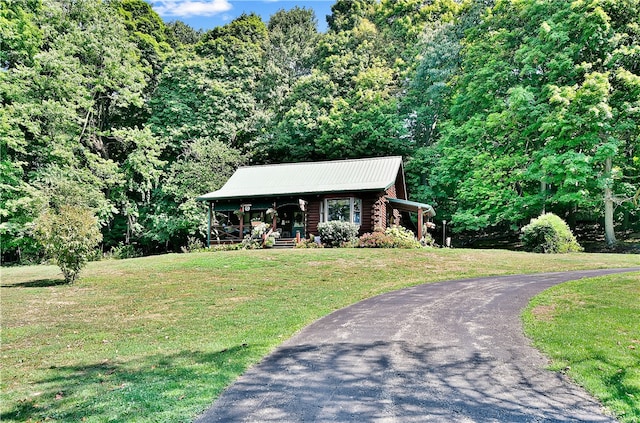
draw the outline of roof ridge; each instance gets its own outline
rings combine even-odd
[[[349,162],[364,161],[369,161],[387,159],[398,159],[402,160],[402,156],[396,155],[394,156],[380,156],[365,158],[354,158],[346,159],[326,160],[317,161],[297,162],[292,162],[278,163],[268,164],[248,165],[240,166],[237,170],[248,168],[270,167],[283,166],[299,166],[310,165],[312,164],[317,165],[327,163]]]

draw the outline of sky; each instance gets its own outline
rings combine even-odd
[[[265,24],[271,15],[282,9],[288,10],[296,6],[314,10],[318,23],[319,30],[323,32],[327,29],[326,18],[331,12],[331,7],[336,0],[209,0],[147,0],[165,22],[179,20],[184,22],[193,28],[207,30],[219,26],[225,25],[243,13],[249,13],[254,12],[261,16]]]

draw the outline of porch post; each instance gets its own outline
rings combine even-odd
[[[241,205],[241,213],[238,214],[239,220],[239,236],[242,240],[244,237],[243,231],[244,229],[244,210]]]
[[[421,207],[418,207],[418,229],[417,227],[418,240],[422,240],[423,236],[422,231],[423,233],[423,211]]]
[[[207,247],[210,247],[211,232],[212,218],[212,202],[210,201],[207,203],[209,204],[208,211],[208,223],[207,242]]]
[[[274,213],[272,219],[272,230],[274,231],[276,230],[277,216],[276,202],[274,201],[272,205],[273,207]]]

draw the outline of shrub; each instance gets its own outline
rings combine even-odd
[[[134,258],[142,256],[142,252],[135,247],[135,245],[129,244],[124,245],[121,241],[117,246],[113,246],[110,251],[110,257],[114,259],[125,259]]]
[[[269,235],[270,225],[265,223],[261,223],[253,228],[251,234],[245,236],[241,244],[241,249],[253,249],[268,248],[272,247],[275,243],[275,239],[280,236],[278,232],[273,232]],[[263,238],[268,235],[267,239]]]
[[[579,245],[569,227],[564,220],[552,213],[547,213],[531,220],[531,223],[522,228],[521,239],[526,250],[539,253],[565,253],[582,251],[582,247]]]
[[[364,248],[393,248],[393,240],[390,236],[386,235],[384,231],[380,228],[376,228],[376,230],[372,233],[366,233],[359,238],[359,247]]]
[[[320,248],[324,247],[320,243],[316,242],[314,234],[310,234],[308,239],[304,239],[297,243],[296,242],[295,248]]]
[[[243,245],[240,243],[236,244],[220,244],[212,245],[209,247],[205,247],[200,251],[205,252],[213,252],[230,251],[234,251],[238,250],[243,249]]]
[[[421,248],[421,243],[416,240],[413,232],[400,226],[388,227],[385,231],[378,227],[373,233],[367,233],[360,237],[358,246],[364,248]]]
[[[56,211],[48,210],[39,216],[35,227],[34,234],[36,238],[43,246],[47,255],[53,259],[60,268],[64,276],[65,282],[70,284],[77,280],[80,271],[86,264],[96,247],[102,241],[102,235],[100,231],[98,221],[89,209],[81,207],[63,205]]]
[[[194,236],[189,236],[187,239],[187,245],[181,247],[181,251],[184,253],[198,252],[203,251],[205,247],[203,241],[198,238]]]
[[[413,232],[403,227],[399,226],[393,226],[385,229],[385,234],[393,240],[393,248],[403,248],[408,249],[421,247],[421,245],[416,239]]]
[[[424,233],[423,238],[420,242],[422,246],[427,247],[435,247],[436,243],[435,244],[435,240],[432,235],[428,233]]]
[[[357,238],[359,227],[355,224],[349,222],[337,221],[331,221],[329,222],[325,222],[318,224],[318,229],[322,244],[329,247],[339,247],[354,242]]]

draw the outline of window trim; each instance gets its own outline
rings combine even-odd
[[[320,222],[329,222],[329,201],[345,200],[349,200],[349,218],[348,222],[355,224],[359,226],[362,225],[362,216],[363,202],[361,198],[351,196],[349,197],[332,197],[324,198],[320,203]],[[356,205],[360,209],[356,211]],[[357,220],[356,217],[356,213],[358,213]]]

